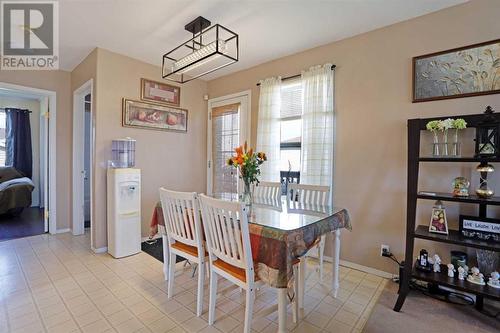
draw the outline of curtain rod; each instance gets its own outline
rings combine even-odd
[[[282,81],[284,81],[296,78],[301,77],[301,74],[297,74],[297,75],[290,76],[288,77],[282,78]],[[336,68],[336,65],[332,65],[331,67],[331,71],[332,70]],[[257,83],[256,86],[260,86],[260,83]]]
[[[32,113],[32,111],[26,110],[21,110],[23,111],[27,111],[28,113]],[[7,109],[5,108],[0,108],[0,110],[4,111]]]

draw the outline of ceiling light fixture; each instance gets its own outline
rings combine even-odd
[[[200,16],[185,26],[185,30],[191,32],[193,37],[164,55],[162,63],[162,78],[179,83],[185,83],[204,75],[237,62],[239,57],[239,52],[238,35],[226,28],[218,24],[212,26],[210,21]]]

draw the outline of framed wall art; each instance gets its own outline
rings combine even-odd
[[[141,101],[137,101],[124,98],[122,102],[122,125],[125,127],[133,127],[147,129],[187,132],[188,111],[184,109],[176,108],[164,105]]]
[[[419,102],[500,93],[500,39],[486,42],[420,56],[413,58],[413,102]]]
[[[178,106],[180,105],[180,87],[175,86],[142,78],[141,81],[141,99],[147,101],[159,103],[164,103],[173,105]]]

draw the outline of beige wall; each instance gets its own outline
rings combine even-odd
[[[97,81],[95,113],[96,144],[95,179],[95,247],[99,248],[107,245],[106,230],[106,165],[111,156],[111,140],[117,138],[131,137],[137,140],[136,149],[136,167],[142,169],[142,233],[145,237],[149,232],[149,225],[153,210],[158,199],[158,187],[163,186],[176,190],[205,192],[206,187],[206,140],[207,106],[202,97],[207,91],[206,82],[196,80],[181,86],[181,108],[188,109],[188,133],[181,133],[129,128],[121,126],[122,106],[122,97],[140,100],[140,79],[145,78],[161,81],[161,68],[99,48],[97,52]]]
[[[0,71],[0,82],[4,82],[29,87],[37,88],[56,92],[57,102],[57,161],[49,161],[56,164],[57,174],[56,186],[58,195],[56,205],[57,213],[57,229],[65,229],[70,227],[70,199],[67,194],[71,192],[70,182],[71,152],[71,122],[70,73],[65,71],[57,70],[59,71]]]
[[[8,94],[5,96],[0,95],[0,108],[15,107],[13,108],[27,109],[31,111],[30,116],[31,139],[32,143],[32,180],[35,185],[35,187],[32,193],[32,207],[40,207],[40,191],[42,190],[40,184],[41,163],[40,158],[40,146],[42,142],[40,139],[40,102],[38,99],[30,98],[24,98],[9,96]]]
[[[399,258],[403,258],[405,239],[406,173],[406,120],[410,118],[478,113],[488,104],[500,111],[500,95],[496,95],[411,104],[411,58],[415,56],[495,39],[500,37],[500,0],[476,0],[468,3],[310,50],[270,62],[208,82],[208,92],[212,98],[252,88],[252,142],[255,142],[259,91],[255,84],[266,77],[295,75],[309,66],[330,62],[336,64],[336,162],[334,192],[336,205],[348,208],[352,218],[353,232],[344,232],[340,258],[359,264],[391,272],[397,271],[392,262],[379,256],[380,243],[389,244],[392,250]],[[451,179],[471,170],[448,166],[435,167],[443,172],[423,180],[428,184],[427,189],[449,191]],[[449,202],[451,224],[456,227],[456,206]],[[430,212],[425,206],[420,223],[427,224]],[[432,243],[424,243],[427,248],[433,247]]]

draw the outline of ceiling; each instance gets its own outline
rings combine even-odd
[[[200,15],[228,28],[240,35],[240,62],[205,76],[204,79],[211,79],[254,66],[258,64],[382,27],[468,1],[465,0],[203,0],[60,0],[60,68],[66,70],[71,70],[83,60],[94,47],[100,47],[156,65],[161,65],[161,56],[191,37],[184,29],[184,25]]]

